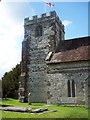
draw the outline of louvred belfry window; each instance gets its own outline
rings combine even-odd
[[[42,36],[42,25],[41,27],[40,25],[36,27],[35,34],[36,37]]]

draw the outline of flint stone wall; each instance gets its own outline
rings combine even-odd
[[[47,66],[45,62],[45,59],[47,55],[50,51],[52,51],[54,52],[59,41],[63,39],[64,39],[64,27],[58,17],[55,12],[51,12],[49,16],[46,16],[46,14],[43,14],[39,19],[37,16],[33,16],[33,19],[31,20],[28,19],[30,18],[26,18],[24,21],[24,25],[25,31],[24,39],[29,41],[28,54],[27,58],[28,60],[27,67],[28,73],[27,71],[26,82],[26,94],[28,95],[29,91],[31,94],[31,102],[47,102],[47,80],[46,76],[47,72],[46,73]],[[40,36],[36,37],[35,35],[37,31],[36,30],[36,29],[39,24],[42,28],[42,36]],[[61,36],[59,36],[59,32],[61,31]]]
[[[71,62],[65,63],[53,64],[49,64],[48,67],[47,74],[48,72],[47,77],[48,81],[47,82],[48,88],[47,92],[48,90],[48,102],[55,103],[61,103],[59,104],[63,103],[68,104],[66,103],[75,104],[85,104],[85,97],[86,99],[85,92],[85,88],[84,84],[86,79],[88,78],[89,74],[88,69],[89,71],[89,67],[90,67],[88,62],[83,62],[83,61],[81,62]],[[75,97],[68,97],[68,91],[67,84],[68,80],[72,81],[73,79],[75,82]]]

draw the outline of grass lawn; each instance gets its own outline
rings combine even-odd
[[[4,120],[6,118],[19,118],[16,120],[20,120],[20,118],[37,118],[36,120],[38,120],[38,118],[49,118],[49,119],[52,118],[68,118],[64,120],[67,120],[69,118],[81,118],[79,119],[83,118],[86,119],[84,118],[88,118],[88,109],[84,108],[84,106],[74,106],[76,107],[72,106],[68,106],[60,105],[61,106],[54,105],[50,105],[50,106],[46,104],[38,103],[32,103],[32,105],[28,105],[28,103],[21,103],[17,101],[19,100],[10,99],[6,99],[8,100],[4,100],[3,99],[2,104],[11,106],[24,107],[35,109],[38,108],[48,108],[50,110],[57,110],[57,112],[53,112],[41,114],[34,114],[28,113],[12,112],[4,112],[3,110],[2,115],[2,120]]]

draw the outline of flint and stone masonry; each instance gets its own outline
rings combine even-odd
[[[89,59],[90,58],[82,59],[87,56],[82,56],[81,49],[84,50],[82,51],[87,50],[88,45],[89,46],[87,42],[86,41],[84,45],[84,39],[83,42],[82,41],[83,38],[79,39],[83,43],[81,47],[78,43],[78,45],[78,47],[73,50],[72,46],[70,50],[70,44],[73,44],[72,40],[70,40],[69,44],[66,43],[64,39],[65,32],[64,30],[64,26],[55,11],[52,11],[47,17],[46,13],[42,14],[38,19],[38,16],[33,16],[33,20],[29,20],[29,18],[25,18],[24,21],[24,39],[22,43],[22,55],[21,70],[19,93],[19,99],[22,103],[28,100],[28,94],[31,93],[30,103],[35,102],[39,102],[51,104],[84,104],[88,107],[88,95],[87,91],[88,91],[87,79],[89,79],[89,74],[88,70],[90,66],[88,65]],[[73,51],[76,56],[77,56],[74,60],[73,56]],[[65,44],[61,47],[60,47],[63,42],[65,42]],[[67,60],[70,56],[73,58],[68,59]],[[68,58],[65,58],[65,53],[67,57]],[[69,52],[71,53],[69,57]],[[87,36],[85,39],[88,39]]]

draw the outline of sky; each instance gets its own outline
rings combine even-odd
[[[42,13],[47,13],[48,16],[49,14],[49,12],[55,10],[57,14],[61,20],[65,27],[65,39],[70,39],[80,37],[88,36],[88,0],[87,2],[54,2],[53,0],[52,4],[54,4],[54,7],[50,7],[46,6],[45,2],[26,2],[22,2],[19,0],[16,2],[18,0],[11,2],[9,1],[11,0],[6,0],[8,2],[5,2],[5,0],[3,0],[0,3],[0,59],[0,79],[4,74],[4,73],[9,71],[16,66],[16,64],[20,63],[21,59],[22,42],[24,38],[24,18],[29,17],[31,20],[33,15],[38,15],[39,18]],[[21,0],[23,1],[25,0]]]

